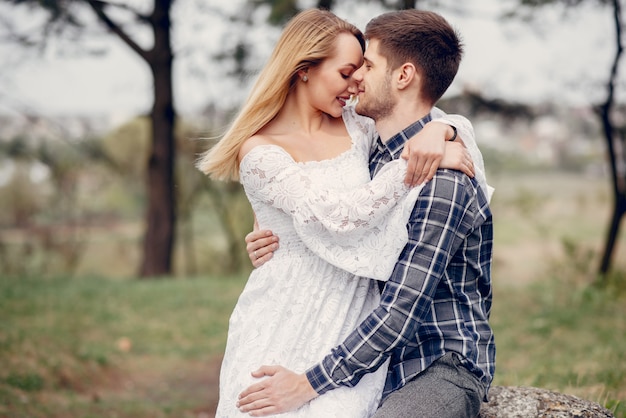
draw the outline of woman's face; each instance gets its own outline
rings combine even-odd
[[[334,117],[340,117],[344,106],[351,96],[357,93],[357,87],[352,75],[362,64],[363,58],[361,47],[358,41],[353,35],[346,33],[341,33],[335,41],[334,53],[326,59],[318,66],[309,69],[307,74],[308,80],[306,84],[307,96],[311,106]]]

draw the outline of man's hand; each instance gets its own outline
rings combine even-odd
[[[267,378],[249,387],[240,394],[237,406],[241,412],[247,413],[251,416],[264,416],[283,413],[297,409],[319,395],[311,386],[305,374],[297,374],[281,366],[263,366],[252,373],[253,377],[259,378],[266,377]]]
[[[252,263],[256,269],[272,258],[273,254],[278,248],[278,237],[273,235],[270,230],[254,230],[246,235],[245,239],[247,252]]]
[[[405,145],[401,156],[408,161],[405,183],[410,186],[418,185],[431,180],[439,166],[444,155],[446,140],[454,135],[454,131],[452,127],[444,123],[433,121],[426,124],[422,130],[411,138]]]

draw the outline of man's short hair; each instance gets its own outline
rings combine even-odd
[[[379,41],[379,49],[378,53],[387,59],[389,70],[395,69],[407,62],[411,62],[417,69],[422,77],[421,92],[424,99],[430,100],[433,105],[440,99],[452,82],[458,70],[463,52],[463,48],[459,35],[443,17],[433,12],[412,9],[385,13],[372,19],[366,26],[365,35],[368,40],[375,39]]]

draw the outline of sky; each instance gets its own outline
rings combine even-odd
[[[532,24],[515,21],[504,23],[498,19],[509,0],[468,0],[459,7],[464,13],[439,10],[460,33],[465,45],[465,55],[458,74],[447,95],[453,95],[465,88],[478,89],[488,96],[531,103],[552,100],[575,104],[582,104],[600,100],[603,96],[603,84],[608,76],[614,49],[614,33],[609,9],[588,6],[573,11],[564,17],[562,10],[544,9]],[[97,57],[60,57],[54,44],[41,56],[22,59],[8,47],[0,45],[0,55],[5,63],[0,69],[0,112],[30,111],[45,114],[100,114],[117,115],[122,118],[149,110],[152,98],[150,74],[146,65],[115,37],[101,37],[91,45],[108,52]],[[207,60],[207,56],[217,53],[222,46],[245,35],[254,41],[256,61],[260,64],[268,55],[280,31],[267,29],[262,25],[233,31],[219,15],[205,15],[199,21],[192,1],[179,0],[175,22],[185,22],[177,27],[175,42],[182,58],[175,69],[176,106],[180,114],[195,112],[211,102],[226,106],[235,105],[243,100],[250,85],[224,77],[224,70]],[[352,7],[344,9],[336,8],[334,12],[363,29],[369,19],[383,10],[372,7]],[[218,6],[229,12],[236,11],[242,0],[234,0]],[[256,19],[262,20],[264,11],[258,11]],[[16,15],[17,22],[25,17]],[[0,15],[8,11],[0,9]]]

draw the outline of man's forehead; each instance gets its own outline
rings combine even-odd
[[[369,39],[366,46],[366,51],[375,52],[379,51],[378,50],[379,40],[377,39]]]
[[[364,58],[369,61],[378,60],[382,59],[378,52],[379,41],[376,39],[371,39],[368,43],[364,54]]]

